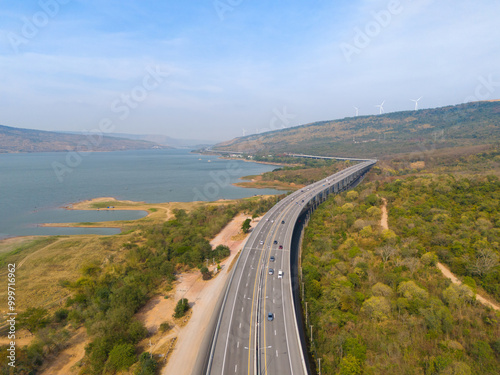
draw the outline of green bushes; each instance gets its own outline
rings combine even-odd
[[[185,314],[189,309],[190,308],[188,300],[185,298],[183,298],[179,300],[175,308],[174,313],[174,318],[180,318],[184,316]]]
[[[499,284],[496,278],[498,265],[481,278],[470,270],[471,261],[484,256],[478,252],[485,247],[497,252],[500,230],[496,229],[497,215],[490,209],[476,212],[472,202],[479,208],[483,205],[481,201],[469,196],[471,188],[488,195],[483,198],[487,206],[499,207],[500,194],[494,179],[469,179],[466,184],[459,180],[445,184],[435,183],[433,178],[420,177],[383,184],[366,183],[357,187],[357,194],[342,194],[329,199],[314,212],[304,234],[302,268],[305,301],[308,305],[308,323],[314,327],[313,342],[309,349],[313,358],[322,358],[322,373],[331,374],[496,374],[500,364],[500,314],[487,310],[474,300],[474,287],[481,288],[489,281],[488,290],[496,290]],[[466,277],[460,287],[443,278],[435,266],[439,255],[444,262],[448,259],[460,265]],[[387,196],[391,231],[382,231],[375,221],[380,219],[379,208],[366,203],[367,198],[383,194]],[[480,221],[476,228],[463,227],[464,215],[476,224],[478,217],[488,216],[488,221]],[[363,230],[367,222],[372,228],[371,234]],[[436,189],[447,190],[446,194],[439,193],[436,199]],[[390,198],[386,194],[390,191],[398,191]],[[306,327],[306,336],[310,335],[310,327]]]

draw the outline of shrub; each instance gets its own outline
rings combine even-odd
[[[136,362],[135,349],[134,345],[130,344],[119,344],[114,346],[112,350],[110,351],[108,359],[105,366],[105,371],[110,372],[128,369],[130,366]]]
[[[68,318],[69,312],[69,310],[61,308],[62,309],[58,309],[54,314],[54,321],[58,323],[60,323],[64,321]]]
[[[361,361],[351,354],[346,355],[348,356],[343,357],[340,363],[340,369],[339,374],[342,375],[357,375],[362,373],[362,370]]]
[[[438,259],[437,255],[433,252],[428,252],[424,254],[423,254],[421,258],[422,263],[426,265],[427,266],[434,266],[437,264],[438,260]]]
[[[151,357],[150,353],[146,352],[144,352],[140,355],[139,360],[139,366],[135,372],[135,375],[155,375],[158,367],[158,363],[155,359]]]
[[[185,298],[183,298],[179,300],[175,308],[174,317],[175,318],[180,318],[184,316],[185,314],[189,309],[189,304],[187,299]]]
[[[170,330],[172,327],[170,323],[168,322],[164,322],[160,324],[159,329],[161,332],[165,332]]]
[[[419,299],[423,301],[427,300],[429,296],[427,291],[417,286],[414,281],[409,281],[405,282],[401,282],[398,287],[398,293],[402,295],[406,298],[409,299]]]
[[[451,284],[448,288],[443,291],[443,297],[449,306],[457,307],[466,303],[467,302],[472,302],[474,298],[474,293],[471,288],[467,285],[461,284],[463,285]]]
[[[393,291],[392,288],[385,284],[379,282],[373,286],[372,289],[373,295],[376,296],[390,297],[393,295]]]
[[[388,319],[390,313],[391,307],[390,302],[384,297],[375,297],[368,298],[362,305],[361,312],[366,315],[370,318],[374,320],[379,320],[379,321]]]

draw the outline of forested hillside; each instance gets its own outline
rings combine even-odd
[[[391,154],[413,152],[439,148],[490,144],[500,140],[500,101],[478,102],[440,108],[398,112],[374,116],[362,116],[331,121],[322,121],[301,126],[237,138],[214,146],[213,150],[235,151],[258,154],[292,152],[319,155],[362,157],[380,157]]]
[[[354,190],[331,198],[314,213],[305,234],[302,262],[305,297],[303,312],[307,301],[308,325],[313,325],[313,343],[310,348],[315,364],[321,357],[323,374],[497,374],[500,367],[500,314],[476,301],[473,294],[478,293],[495,302],[500,302],[500,182],[496,176],[480,176],[424,175],[404,177],[386,177],[378,170],[379,175],[375,181],[362,184]],[[450,283],[435,266],[438,261],[448,265],[464,283],[460,286]],[[386,198],[389,211],[389,229],[384,230],[380,225],[382,198]]]

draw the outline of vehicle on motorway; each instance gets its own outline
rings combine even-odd
[[[274,262],[275,261],[275,257],[273,256],[271,256],[270,259],[271,262]]]
[[[284,224],[285,224],[285,221],[283,219],[281,223]]]
[[[273,275],[274,273],[274,269],[273,268],[269,268],[269,275]]]
[[[279,280],[281,278],[283,278],[283,271],[281,270],[279,270],[278,275]]]
[[[283,246],[281,245],[280,244],[279,249],[283,249]]]
[[[270,312],[269,311],[267,318],[268,321],[273,321],[274,318],[274,314]]]
[[[276,240],[275,239],[273,243],[275,244],[278,244],[278,241]]]
[[[264,243],[264,241],[262,239],[260,242],[260,245],[263,245]]]

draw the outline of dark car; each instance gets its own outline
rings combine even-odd
[[[271,262],[274,262],[275,261],[275,257],[273,256],[271,256],[270,259]]]
[[[271,313],[268,313],[267,318],[268,321],[273,321],[274,319],[274,317],[273,313],[269,312]]]
[[[269,268],[269,275],[273,275],[274,273],[274,269],[273,268]]]
[[[285,221],[284,220],[280,223],[285,224]]]
[[[275,244],[278,244],[278,241],[276,240],[275,239],[273,243]]]
[[[283,246],[281,245],[280,244],[279,249],[283,249]]]

